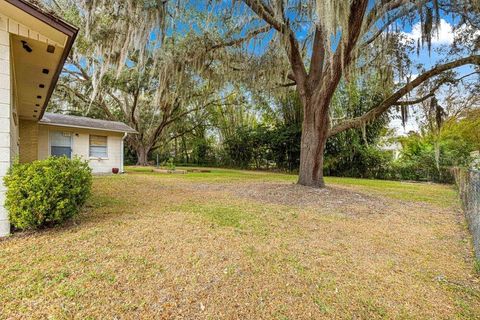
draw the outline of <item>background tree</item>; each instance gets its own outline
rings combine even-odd
[[[56,9],[81,29],[69,61],[69,66],[60,80],[54,100],[57,108],[67,112],[125,122],[139,132],[135,135],[128,135],[126,143],[136,154],[137,164],[146,165],[150,153],[170,141],[173,135],[175,139],[194,128],[194,123],[172,134],[170,126],[191,114],[205,109],[209,106],[221,103],[228,95],[222,91],[226,83],[220,76],[224,74],[223,65],[230,58],[223,48],[230,43],[220,44],[220,32],[204,21],[209,17],[201,8],[178,3],[172,4],[166,1],[82,1],[60,0],[53,3]],[[207,35],[215,40],[207,41]],[[201,24],[209,33],[201,29]],[[215,19],[211,16],[213,25]]]
[[[480,149],[479,101],[477,90],[478,82],[472,80],[468,75],[449,81],[447,87],[431,95],[431,88],[439,85],[434,83],[425,83],[421,89],[425,98],[421,103],[417,116],[420,121],[420,129],[418,133],[411,133],[407,136],[400,139],[403,147],[400,160],[393,164],[393,170],[399,178],[415,180],[427,180],[441,182],[454,182],[450,172],[450,166],[470,166],[472,160],[470,156],[471,152]],[[437,99],[436,96],[443,96],[442,100]]]
[[[327,141],[325,153],[325,172],[330,175],[369,178],[384,178],[388,175],[389,165],[393,158],[390,154],[379,149],[380,141],[387,132],[390,116],[388,112],[362,127],[342,132],[332,137]],[[374,107],[390,94],[393,88],[384,83],[379,78],[369,77],[366,80],[362,78],[357,79],[351,78],[349,82],[342,81],[336,91],[332,100],[332,121],[339,121],[360,116]]]

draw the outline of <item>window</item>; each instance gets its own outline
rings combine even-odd
[[[107,148],[107,136],[102,136],[90,135],[90,139],[89,156],[91,157],[102,158],[106,158],[108,157]]]
[[[59,157],[64,156],[71,159],[72,153],[72,148],[71,133],[66,132],[50,131],[50,155]]]

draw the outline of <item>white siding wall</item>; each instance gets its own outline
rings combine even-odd
[[[41,125],[39,128],[38,159],[45,159],[50,155],[49,130],[57,131],[72,132],[72,155],[80,157],[87,160],[94,173],[111,173],[113,168],[117,168],[121,169],[123,167],[121,154],[122,150],[122,142],[123,134],[119,133],[94,130],[67,128]],[[108,157],[104,159],[90,158],[89,155],[89,138],[91,134],[94,135],[107,136],[108,140],[107,144],[108,150]]]
[[[6,210],[3,206],[5,198],[5,188],[3,184],[3,179],[11,163],[11,147],[12,143],[11,126],[12,111],[11,96],[11,85],[12,87],[10,60],[10,45],[9,34],[6,30],[2,30],[2,24],[0,24],[0,237],[8,235],[10,232],[10,225],[8,219],[8,214]]]
[[[122,137],[116,136],[108,135],[107,146],[108,153],[108,157],[104,159],[92,158],[89,159],[90,166],[92,167],[94,173],[111,173],[113,168],[122,168],[121,157],[121,147]],[[84,138],[84,142],[85,140],[87,145],[87,151],[89,144],[89,136],[87,133]]]
[[[12,163],[19,158],[19,123],[18,112],[17,105],[18,107],[18,102],[16,91],[16,86],[14,80],[15,78],[13,72],[11,71],[12,76],[10,77],[11,81],[10,96],[10,106],[11,104],[10,112],[11,116],[10,117],[10,142],[11,140],[10,149],[10,158]],[[11,67],[13,68],[14,61],[11,56]]]

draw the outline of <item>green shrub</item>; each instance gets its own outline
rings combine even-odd
[[[167,168],[169,170],[175,170],[176,168],[175,164],[174,159],[175,158],[171,157],[170,158],[162,163],[162,166]]]
[[[8,211],[11,224],[17,229],[34,229],[58,224],[78,214],[90,194],[92,182],[91,170],[86,162],[76,158],[72,160],[62,157],[53,157],[48,159],[25,164],[14,164],[4,179],[7,189],[5,205]]]
[[[335,155],[331,154],[327,154],[325,158],[324,172],[326,175],[354,177],[373,179],[391,179],[391,170],[392,156],[389,152],[383,151],[374,146],[369,146],[358,144],[350,150],[346,149]]]

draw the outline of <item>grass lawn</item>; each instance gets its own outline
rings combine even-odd
[[[329,319],[333,318],[444,319],[480,319],[480,277],[474,271],[471,245],[454,189],[445,185],[337,178],[327,178],[328,188],[319,190],[294,185],[296,177],[291,175],[248,171],[214,169],[209,173],[191,173],[184,175],[157,174],[143,168],[131,167],[128,175],[95,177],[94,192],[88,206],[80,216],[66,226],[34,233],[17,234],[0,242],[0,318],[104,319],[149,319],[153,318],[212,319]]]

